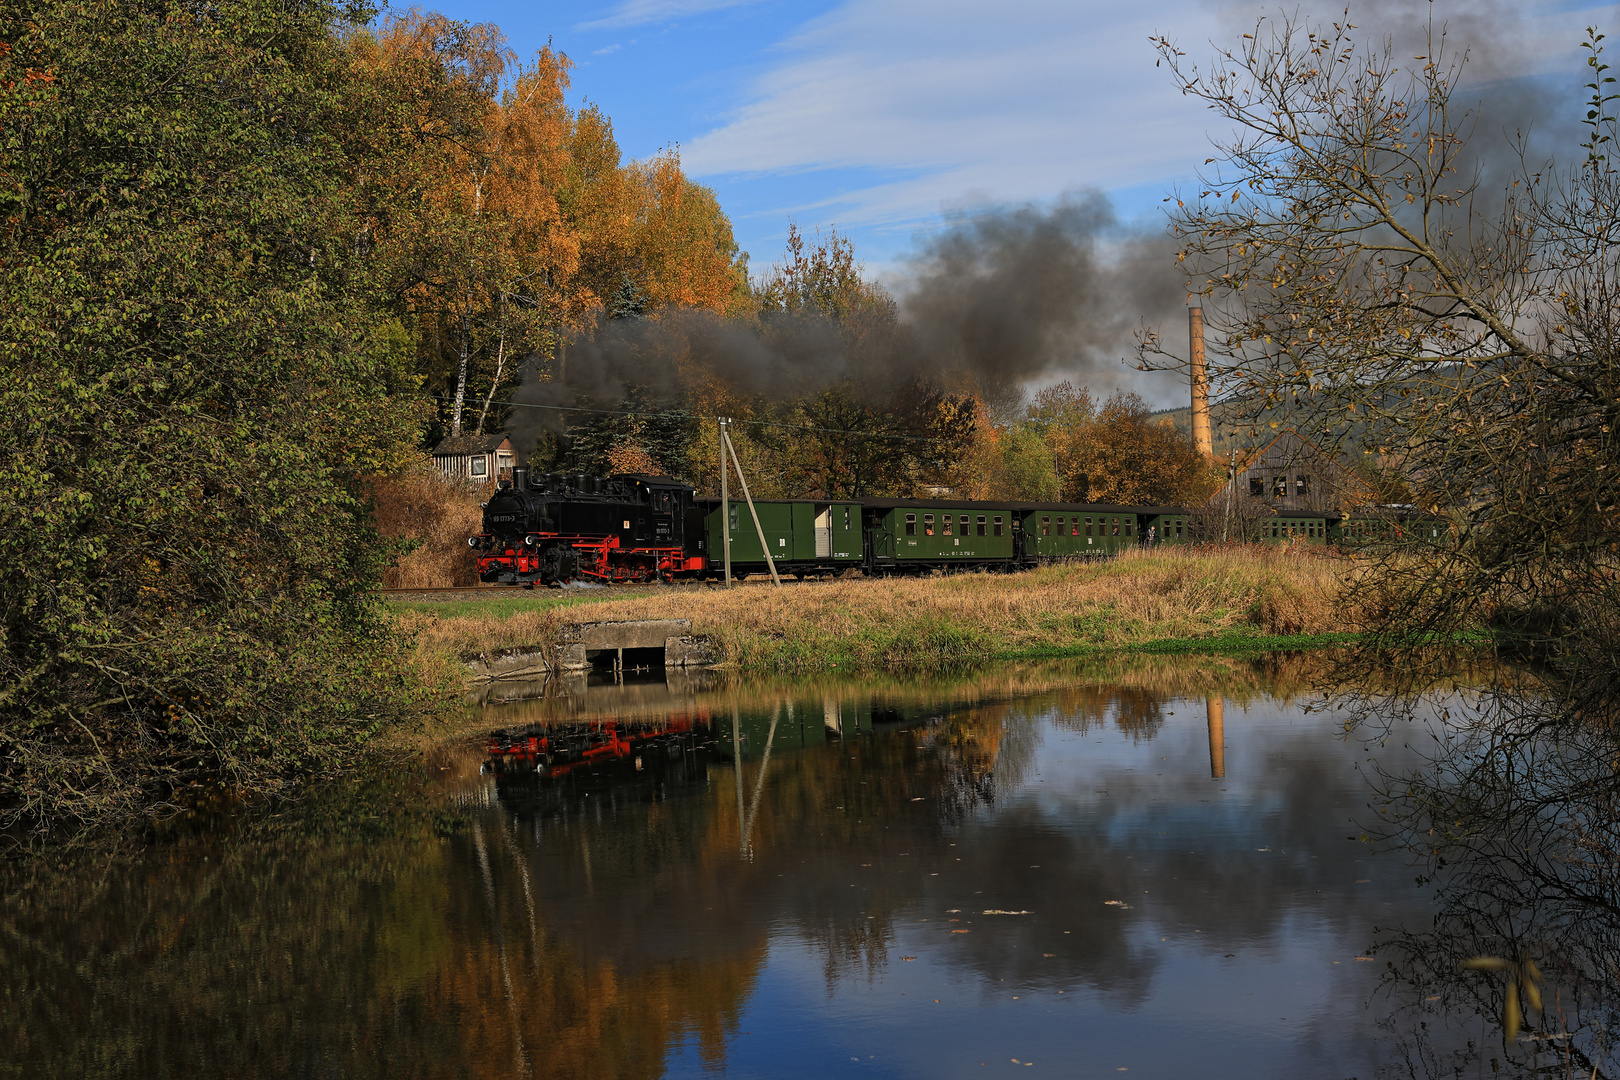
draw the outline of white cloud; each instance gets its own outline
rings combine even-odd
[[[790,210],[854,225],[895,226],[932,219],[943,205],[976,193],[989,200],[1045,199],[1076,186],[1127,188],[1186,174],[1208,155],[1208,112],[1177,92],[1167,71],[1156,68],[1149,35],[1167,34],[1195,58],[1212,53],[1210,42],[1235,39],[1251,0],[1169,0],[1151,5],[1089,0],[850,0],[837,10],[811,22],[778,48],[780,63],[750,86],[745,102],[719,126],[683,145],[683,163],[697,176],[759,177],[838,169],[872,170],[879,179]],[[1404,0],[1374,0],[1399,6]]]
[[[782,47],[784,62],[757,82],[749,101],[722,125],[683,146],[683,162],[698,175],[757,175],[840,168],[888,170],[909,175],[836,197],[851,222],[895,221],[927,216],[972,190],[996,198],[1048,197],[1072,185],[1125,186],[1179,171],[1203,143],[1202,114],[1176,92],[1163,71],[1155,71],[1148,34],[1177,29],[1201,42],[1214,27],[1210,15],[1193,0],[1147,8],[1093,0],[1007,0],[994,6],[963,0],[853,0],[838,11],[810,24]]]
[[[618,28],[664,22],[750,4],[758,0],[625,0],[613,12],[602,18],[578,24],[576,30],[592,30]]]

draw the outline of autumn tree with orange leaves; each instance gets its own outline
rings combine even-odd
[[[659,307],[698,307],[724,313],[741,291],[742,276],[730,224],[712,191],[687,179],[673,150],[643,162],[623,163],[609,120],[596,106],[574,110],[566,101],[573,62],[548,46],[520,64],[497,27],[413,11],[354,37],[357,62],[392,104],[390,136],[402,148],[400,168],[379,182],[393,186],[396,197],[419,205],[381,240],[396,271],[399,304],[417,339],[419,371],[429,392],[441,403],[441,429],[452,435],[498,427],[505,415],[504,396],[525,368],[549,375],[567,337],[587,331],[621,285],[631,281]]]

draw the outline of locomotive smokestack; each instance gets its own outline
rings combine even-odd
[[[518,490],[527,490],[529,487],[529,470],[527,466],[515,466],[512,471],[512,477],[513,487]]]
[[[1189,306],[1189,335],[1190,339],[1192,431],[1196,450],[1207,457],[1213,454],[1209,407],[1209,386],[1205,353],[1205,340],[1201,304]]]

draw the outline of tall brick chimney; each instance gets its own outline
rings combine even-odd
[[[1213,453],[1209,406],[1209,385],[1205,353],[1205,340],[1201,304],[1195,304],[1189,307],[1189,334],[1190,338],[1192,431],[1197,452],[1210,457]]]

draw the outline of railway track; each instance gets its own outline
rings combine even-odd
[[[560,592],[583,591],[581,586],[571,586],[558,590],[540,586],[530,590],[508,585],[481,585],[479,586],[381,589],[377,592],[385,598],[399,600],[445,598],[466,599],[475,594],[524,596],[529,595],[554,595]],[[677,583],[629,583],[613,585],[594,585],[583,587],[592,590],[612,590],[642,588],[657,588],[661,590],[703,588],[710,584],[703,582],[681,582]]]
[[[463,593],[488,592],[493,594],[502,591],[503,587],[491,585],[479,585],[481,586],[453,587],[388,588],[377,590],[384,596],[401,596],[418,594]],[[506,591],[511,591],[510,587],[506,587]]]

